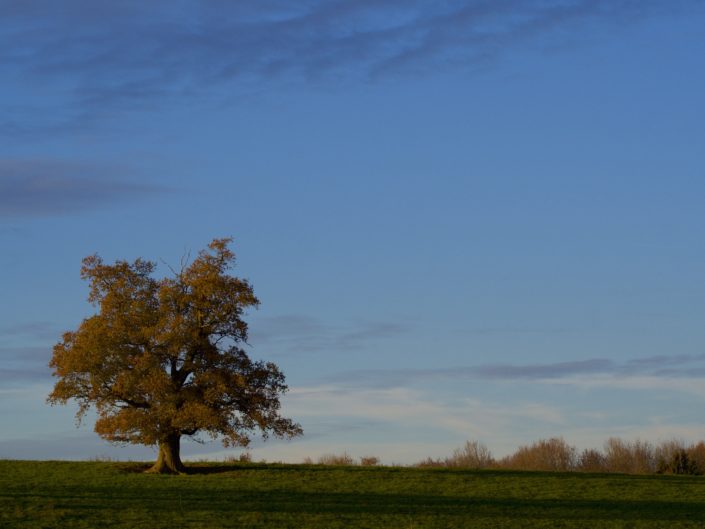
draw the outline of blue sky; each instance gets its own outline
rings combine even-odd
[[[252,356],[275,361],[286,373],[291,390],[284,400],[284,413],[302,423],[306,436],[293,442],[253,442],[253,457],[291,461],[341,451],[403,463],[447,455],[467,439],[481,440],[499,456],[536,439],[557,435],[580,447],[598,447],[610,436],[652,440],[705,438],[705,154],[705,2],[592,0],[396,1],[119,2],[26,0],[0,2],[0,286],[0,420],[0,458],[152,458],[152,449],[110,446],[93,433],[90,419],[76,430],[71,407],[49,407],[43,402],[53,383],[47,365],[53,343],[93,311],[78,273],[82,257],[97,252],[107,260],[145,258],[173,263],[217,237],[234,236],[239,274],[250,279],[263,306],[249,316]],[[190,458],[228,455],[217,442],[184,447]]]

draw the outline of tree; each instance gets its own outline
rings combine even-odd
[[[80,276],[90,283],[89,301],[100,310],[96,314],[84,320],[75,332],[66,332],[54,348],[50,366],[58,380],[47,401],[52,404],[65,404],[72,398],[78,403],[78,421],[93,405],[97,413],[95,432],[111,442],[159,446],[158,459],[149,472],[174,473],[185,471],[180,458],[180,441],[183,436],[199,439],[198,433],[222,439],[224,446],[247,446],[253,432],[259,430],[265,438],[271,435],[290,438],[302,434],[301,426],[279,415],[279,397],[288,390],[283,373],[272,362],[252,361],[241,347],[247,341],[248,327],[242,317],[245,309],[259,305],[249,282],[227,274],[235,261],[235,255],[228,247],[232,239],[216,239],[190,263],[182,263],[181,269],[164,278],[153,278],[156,263],[141,259],[106,265],[98,255],[85,257]]]

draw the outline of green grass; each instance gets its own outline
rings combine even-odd
[[[193,465],[194,474],[178,476],[145,475],[139,472],[145,465],[133,463],[0,461],[0,528],[104,528],[157,529],[241,527],[246,528],[537,528],[705,528],[705,477],[486,471],[376,467],[331,467],[312,465],[239,464],[228,465],[206,464]]]

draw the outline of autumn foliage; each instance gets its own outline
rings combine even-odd
[[[500,459],[495,459],[487,447],[476,441],[468,441],[463,447],[456,450],[451,457],[440,459],[426,458],[415,466],[475,469],[495,469],[561,472],[578,471],[600,473],[652,474],[656,473],[705,475],[705,443],[701,441],[696,444],[689,444],[679,440],[670,440],[655,444],[640,440],[627,441],[617,438],[610,438],[604,444],[604,450],[586,449],[580,452],[561,437],[538,440],[530,445],[520,446],[515,452]]]
[[[259,303],[249,282],[228,274],[236,257],[228,247],[231,239],[216,239],[191,262],[164,278],[153,277],[157,264],[142,259],[105,264],[97,254],[84,259],[80,276],[90,284],[89,300],[99,311],[82,322],[76,331],[66,333],[55,346],[50,364],[58,380],[47,401],[64,404],[71,398],[79,404],[79,419],[93,406],[97,412],[95,432],[109,441],[159,446],[159,456],[152,472],[179,472],[184,469],[180,459],[180,439],[184,436],[197,438],[199,434],[221,439],[226,446],[246,446],[254,432],[259,431],[265,436],[293,437],[302,433],[300,426],[279,414],[279,398],[287,389],[284,375],[274,363],[251,360],[241,346],[247,340],[248,328],[242,317],[245,310]]]

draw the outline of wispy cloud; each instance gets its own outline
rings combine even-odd
[[[23,323],[0,327],[0,340],[4,337],[14,337],[31,338],[41,340],[52,340],[57,339],[60,335],[60,331],[57,326],[48,322],[41,321],[35,322]]]
[[[651,394],[682,393],[690,395],[700,399],[705,399],[705,385],[703,381],[705,377],[705,369],[701,368],[689,373],[686,368],[677,374],[633,374],[620,376],[612,374],[576,375],[557,378],[544,381],[551,384],[567,386],[589,390],[607,390],[634,391],[647,392]]]
[[[0,347],[0,361],[9,362],[40,363],[47,364],[51,356],[52,346],[33,346],[29,347],[25,346],[13,347],[4,347]]]
[[[141,183],[130,182],[119,178],[114,169],[89,164],[60,161],[36,160],[16,160],[0,159],[0,217],[36,217],[67,214],[95,208],[118,202],[138,199],[145,196],[165,192],[164,188]]]
[[[256,352],[259,346],[265,346],[277,351],[302,354],[324,351],[350,351],[359,350],[374,342],[397,336],[409,330],[405,325],[394,322],[352,322],[346,326],[331,325],[314,318],[298,315],[282,315],[277,317],[260,318],[251,326],[250,342],[254,347]]]
[[[333,383],[348,384],[367,387],[397,387],[422,382],[445,380],[479,379],[488,380],[518,380],[552,382],[561,381],[565,383],[582,380],[583,385],[588,381],[604,383],[611,380],[623,385],[623,380],[646,376],[650,380],[696,378],[705,376],[705,355],[664,355],[633,359],[623,362],[602,358],[553,363],[517,364],[496,364],[472,366],[459,366],[444,368],[412,369],[378,369],[347,371],[328,378]]]
[[[536,402],[526,402],[503,405],[478,399],[461,398],[450,402],[426,392],[408,388],[372,388],[349,390],[332,385],[293,388],[285,401],[287,412],[302,419],[305,424],[309,418],[319,419],[327,417],[346,418],[346,423],[357,421],[374,421],[374,425],[366,427],[367,431],[375,429],[393,429],[397,426],[429,428],[465,436],[481,437],[484,432],[510,427],[521,421],[531,421],[538,423],[560,424],[565,420],[559,407]]]
[[[0,347],[0,388],[14,387],[23,385],[29,382],[39,382],[49,380],[51,373],[48,364],[51,354],[51,346],[46,347]]]
[[[250,90],[260,90],[279,82],[329,83],[358,82],[421,74],[448,69],[471,71],[487,67],[517,49],[532,45],[541,49],[560,47],[567,34],[579,41],[582,27],[593,23],[624,24],[651,15],[690,9],[700,4],[697,0],[664,1],[592,0],[555,1],[495,0],[464,0],[437,2],[386,0],[308,0],[292,3],[272,0],[217,3],[192,0],[178,3],[162,1],[97,4],[84,0],[70,0],[59,3],[46,0],[3,2],[0,11],[3,29],[0,33],[0,70],[11,87],[32,86],[18,101],[5,101],[3,115],[11,114],[19,105],[40,106],[46,98],[43,86],[51,87],[52,98],[63,98],[63,108],[73,108],[74,117],[82,119],[112,109],[149,109],[177,98],[219,89],[231,96]],[[16,120],[4,123],[6,132],[21,127]]]
[[[553,334],[566,334],[580,332],[581,329],[574,327],[530,327],[504,326],[484,326],[486,327],[465,328],[456,330],[457,334],[464,335],[504,335],[530,335]]]
[[[60,331],[56,326],[48,322],[31,322],[0,327],[0,388],[23,386],[29,383],[47,381],[50,377],[50,371],[48,363],[52,353],[52,344],[60,337]]]
[[[50,371],[48,367],[36,365],[36,366],[12,368],[8,368],[0,366],[0,388],[15,387],[30,382],[44,382],[50,379]]]
[[[132,445],[120,446],[109,444],[90,431],[78,434],[44,435],[37,435],[32,438],[20,438],[0,439],[0,456],[15,459],[49,459],[88,460],[93,458],[106,457],[116,460],[125,459],[149,460],[155,457],[154,450],[149,447]]]

